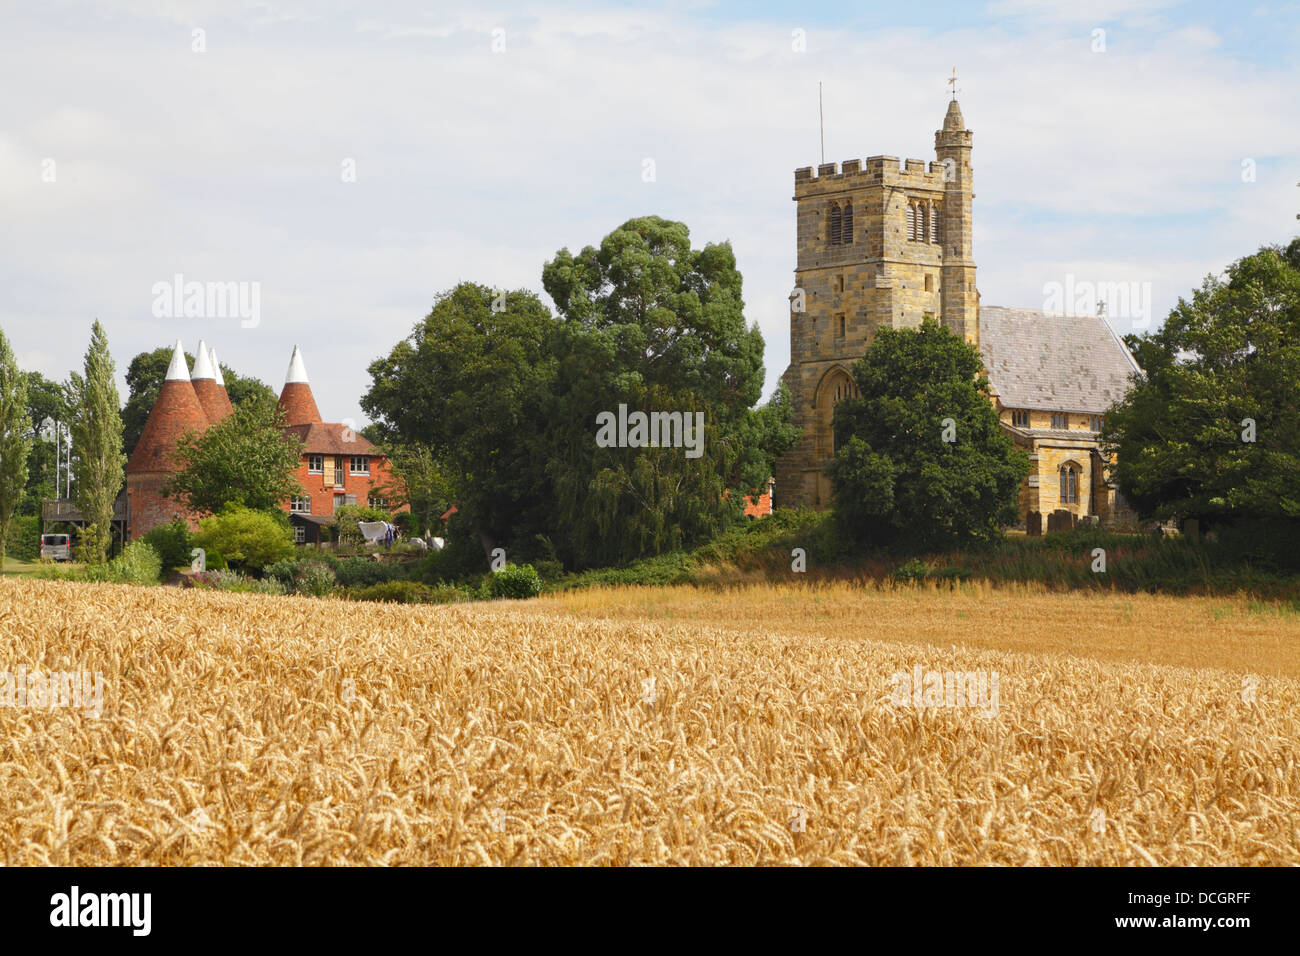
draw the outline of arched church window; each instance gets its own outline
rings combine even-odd
[[[854,240],[853,229],[853,208],[851,202],[847,202],[844,207],[842,225],[841,240],[843,244],[852,244]]]
[[[916,237],[916,209],[914,204],[908,202],[906,213],[906,226],[907,240],[914,241]]]
[[[1062,504],[1076,504],[1078,500],[1078,484],[1079,472],[1077,466],[1071,462],[1061,466],[1059,474],[1060,478],[1059,499]]]
[[[832,203],[830,210],[830,242],[833,244],[839,244],[841,240],[842,216],[840,206],[836,203]]]

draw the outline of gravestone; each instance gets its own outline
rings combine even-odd
[[[1041,536],[1042,532],[1042,516],[1040,512],[1036,511],[1031,511],[1027,513],[1026,526],[1026,531],[1028,536]]]

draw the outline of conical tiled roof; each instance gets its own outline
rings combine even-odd
[[[322,419],[312,393],[299,346],[295,345],[286,377],[285,384],[279,399],[279,404],[286,412],[286,422],[289,426],[321,423]]]
[[[209,422],[215,424],[233,413],[233,408],[225,389],[217,380],[217,371],[213,364],[212,356],[204,341],[200,340],[192,377],[194,390]]]
[[[188,430],[205,430],[209,423],[190,378],[182,345],[178,339],[167,375],[126,468],[127,474],[148,473],[170,473],[177,470],[172,458],[178,438]]]

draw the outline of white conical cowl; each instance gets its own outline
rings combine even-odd
[[[285,381],[285,385],[296,383],[308,384],[309,382],[301,352],[299,347],[295,344]]]
[[[209,357],[213,372],[213,376],[217,384],[224,388],[225,384],[219,361],[214,348],[209,350]]]
[[[191,377],[192,380],[209,379],[215,379],[208,350],[204,341],[200,340]]]
[[[177,339],[173,356],[164,380],[177,380],[190,381],[190,375],[181,340]]]

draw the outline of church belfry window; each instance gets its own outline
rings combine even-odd
[[[906,226],[907,240],[914,241],[916,237],[916,210],[915,205],[909,202],[907,206],[906,217]]]
[[[832,203],[830,209],[830,242],[833,244],[839,244],[841,240],[842,216],[841,209],[837,203]]]
[[[846,203],[843,212],[841,239],[843,244],[852,244],[854,240],[853,231],[853,209],[851,201]]]

